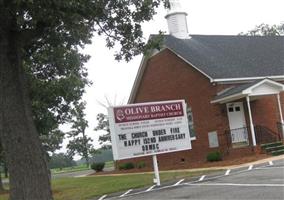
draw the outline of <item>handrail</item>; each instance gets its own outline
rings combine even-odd
[[[258,144],[262,144],[266,143],[275,142],[280,140],[279,135],[280,134],[276,133],[270,129],[264,126],[258,125],[257,124],[254,128],[256,137],[256,143]]]
[[[242,143],[246,142],[245,143],[249,144],[248,132],[249,128],[247,127],[243,127],[241,128],[231,129],[229,130],[225,130],[224,134],[225,140],[227,144],[227,150],[233,147],[233,144]]]
[[[227,152],[229,152],[229,149],[233,147],[234,141],[235,143],[242,142],[247,142],[248,145],[252,145],[252,140],[249,126],[245,127],[235,129],[225,130],[224,135],[226,143]],[[276,133],[270,129],[264,126],[259,125],[255,125],[254,128],[256,139],[256,143],[259,144],[274,142],[278,141],[282,138],[280,138],[280,134]],[[239,136],[239,138],[232,138],[235,136]],[[284,124],[282,124],[283,128],[282,130],[284,130]],[[282,137],[283,139],[283,134]]]

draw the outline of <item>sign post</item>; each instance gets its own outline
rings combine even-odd
[[[186,109],[186,105],[184,100],[175,100],[171,101],[167,101],[135,104],[131,104],[123,106],[111,107],[108,110],[111,137],[114,160],[119,160],[147,156],[152,156],[155,175],[157,185],[160,185],[159,173],[157,159],[157,154],[160,154],[185,150],[191,149],[191,143],[188,125]]]
[[[154,169],[155,179],[154,183],[156,183],[158,187],[159,185],[160,187],[160,180],[159,171],[157,159],[157,155],[156,154],[152,156],[153,160],[153,165]]]

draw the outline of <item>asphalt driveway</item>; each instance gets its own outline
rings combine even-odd
[[[214,176],[206,177],[206,175],[200,177],[195,180],[187,182],[180,181],[180,183],[161,187],[153,187],[148,189],[148,190],[136,192],[132,190],[127,191],[119,196],[110,198],[108,199],[137,200],[173,200],[175,199],[180,200],[184,199],[197,200],[223,200],[234,199],[238,200],[245,199],[245,200],[249,199],[266,200],[275,199],[284,200],[284,159],[271,162],[273,161],[253,166],[250,166],[237,169],[227,170],[225,173]]]

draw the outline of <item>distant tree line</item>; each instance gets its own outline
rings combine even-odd
[[[49,166],[51,169],[58,168],[62,168],[75,166],[77,165],[75,161],[74,162],[73,158],[63,153],[57,153],[59,154],[54,153],[50,158],[49,162]]]

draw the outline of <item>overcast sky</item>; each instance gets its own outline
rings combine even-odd
[[[241,32],[245,32],[252,29],[257,25],[262,23],[273,24],[279,24],[284,21],[284,0],[179,0],[184,11],[188,12],[187,20],[188,24],[189,34],[216,35],[235,35]],[[100,103],[107,105],[106,98],[113,104],[127,103],[128,98],[141,60],[142,56],[137,56],[130,62],[118,62],[114,60],[114,52],[119,49],[111,50],[105,47],[105,42],[103,37],[94,37],[92,45],[86,46],[84,52],[92,56],[86,66],[89,73],[89,79],[93,82],[92,86],[88,88],[84,98],[87,102],[86,112],[89,123],[89,128],[86,133],[93,138],[95,147],[99,148],[98,139],[99,134],[93,131],[96,124],[96,115],[101,112],[106,113],[106,109]],[[143,28],[145,39],[151,34],[156,34],[160,30],[168,32],[167,23],[164,17],[167,12],[163,7],[159,7],[153,21],[143,24]]]

